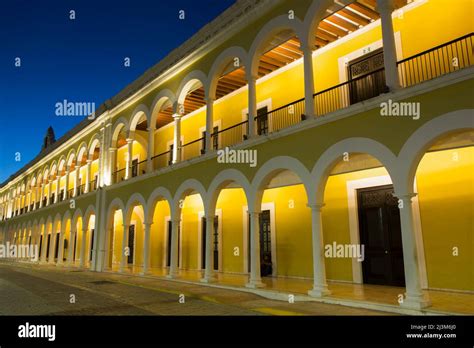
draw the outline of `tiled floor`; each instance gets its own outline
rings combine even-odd
[[[328,286],[331,293],[327,298],[363,302],[368,302],[373,304],[398,305],[398,301],[399,295],[404,294],[405,289],[400,287],[396,287],[336,282],[329,282]],[[444,291],[428,290],[427,292],[432,303],[432,305],[429,309],[434,312],[443,312],[474,315],[474,294]],[[265,277],[261,280],[266,284],[265,289],[278,292],[306,295],[313,285],[311,279],[275,278]],[[227,286],[244,288],[248,278],[246,275],[227,274],[217,273],[216,280],[212,283]],[[176,279],[193,282],[199,282],[203,275],[202,271],[188,271],[180,270]],[[167,269],[158,268],[154,268],[149,271],[148,275],[152,276],[163,277],[167,275]],[[128,267],[124,272],[130,274],[141,274],[141,267]],[[118,267],[114,267],[111,271],[115,272],[118,271]]]

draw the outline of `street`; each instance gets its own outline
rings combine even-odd
[[[180,315],[321,315],[385,315],[389,313],[315,302],[297,302],[291,303],[266,299],[251,293],[210,287],[197,284],[190,284],[160,279],[119,274],[90,272],[81,270],[17,263],[0,262],[0,315]]]

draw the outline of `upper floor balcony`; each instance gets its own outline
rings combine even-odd
[[[473,33],[469,23],[453,22],[443,16],[450,4],[442,1],[392,1],[359,0],[335,2],[327,9],[329,14],[308,27],[286,18],[272,18],[257,33],[249,50],[236,46],[223,50],[213,61],[207,75],[200,70],[190,71],[179,83],[179,88],[174,92],[169,89],[157,90],[152,103],[136,105],[132,113],[112,119],[108,132],[104,132],[48,165],[2,198],[1,219],[18,215],[91,192],[104,185],[111,185],[139,176],[172,169],[177,163],[197,158],[227,147],[251,145],[253,140],[296,126],[310,119],[329,118],[334,112],[360,104],[383,94],[403,90],[469,67],[473,64]],[[433,36],[433,28],[444,19],[453,29]],[[461,8],[453,10],[452,19],[462,12]]]

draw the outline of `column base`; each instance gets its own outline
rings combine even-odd
[[[314,286],[313,289],[308,291],[308,295],[312,297],[319,298],[326,296],[331,294],[326,284],[325,286]]]
[[[206,275],[202,278],[200,280],[201,283],[211,283],[217,281],[217,278],[215,274],[211,274],[213,275]]]
[[[178,273],[176,272],[171,272],[165,276],[167,277],[165,278],[172,279],[176,279],[178,277]]]
[[[250,280],[245,286],[248,288],[255,289],[260,288],[264,288],[266,285],[260,280]]]
[[[144,271],[143,271],[139,273],[140,276],[144,276],[151,275],[151,272],[148,270]]]
[[[411,309],[420,310],[431,306],[431,302],[428,297],[424,294],[416,295],[411,295],[405,294],[405,296],[404,300],[400,305],[400,307]]]

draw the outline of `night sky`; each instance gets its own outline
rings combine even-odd
[[[57,139],[83,119],[77,116],[59,117],[55,115],[55,104],[64,100],[75,102],[94,102],[97,107],[136,79],[147,69],[155,64],[232,4],[234,0],[168,0],[152,1],[140,0],[90,1],[49,0],[39,1],[3,0],[0,6],[0,105],[1,127],[0,154],[0,183],[40,153],[43,138],[49,125],[53,126]],[[125,56],[130,58],[131,67],[124,67]],[[179,10],[185,10],[185,20],[179,19]],[[16,58],[21,58],[21,67],[15,67]],[[70,10],[75,10],[75,20],[70,19]],[[21,161],[14,161],[17,151],[21,156]]]

